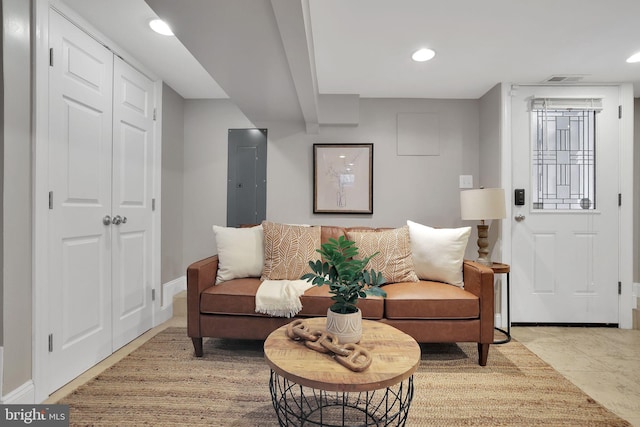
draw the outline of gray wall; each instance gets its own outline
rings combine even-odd
[[[162,157],[161,202],[161,283],[166,283],[185,275],[183,256],[183,177],[184,155],[184,99],[165,83],[163,87],[162,106],[163,115],[162,120]]]
[[[214,254],[214,249],[212,225],[226,225],[227,140],[228,128],[247,128],[254,127],[230,100],[185,100],[184,133],[184,191],[183,195],[184,207],[183,215],[184,233],[184,258],[183,271],[192,262]]]
[[[634,193],[634,221],[633,225],[634,235],[634,276],[634,283],[640,283],[640,98],[636,98],[634,101],[634,164],[633,171]],[[640,295],[637,296],[640,302]],[[640,309],[640,304],[638,308]]]
[[[32,210],[31,154],[30,25],[30,2],[22,0],[2,0],[3,24],[10,21],[12,25],[3,25],[4,114],[3,193],[3,259],[2,290],[3,294],[2,321],[4,357],[2,393],[6,394],[31,379],[32,329]]]
[[[492,187],[499,187],[502,181],[501,176],[501,131],[501,84],[497,84],[493,88],[480,98],[480,123],[479,127],[480,131],[480,173],[479,180],[473,184],[477,188],[483,186],[487,188]]]
[[[0,236],[4,236],[3,228],[4,224],[4,135],[4,72],[3,67],[4,59],[4,55],[0,55],[0,129],[3,129],[0,133]],[[4,268],[4,258],[3,245],[0,245],[0,349],[3,345],[4,327],[3,312],[4,314],[4,288],[4,280],[3,276]],[[4,26],[2,1],[0,0],[0,47],[1,45],[4,53]],[[0,398],[2,395],[2,385],[0,380]],[[2,362],[0,359],[0,374],[2,371]]]
[[[473,184],[477,188],[483,186],[487,188],[495,187],[504,188],[502,177],[501,150],[501,119],[502,103],[501,95],[502,85],[498,84],[480,98],[480,156],[479,160],[480,174],[478,181]],[[502,239],[501,226],[503,221],[509,221],[508,217],[504,220],[494,220],[490,222],[489,241],[491,253],[491,260],[499,262],[505,260],[502,254]],[[503,285],[504,275],[496,275],[495,313],[503,313],[501,301]],[[472,259],[477,259],[477,227],[474,226],[468,245],[468,253],[471,248],[474,252]],[[506,193],[511,189],[505,189]]]
[[[498,84],[480,98],[480,148],[479,165],[480,171],[478,180],[473,183],[475,188],[483,187],[490,188],[503,187],[501,157],[501,108],[502,104],[501,95],[501,84]],[[500,232],[501,221],[495,220],[490,223],[489,237],[492,261],[502,261]],[[474,245],[477,238],[477,229],[475,226],[470,240]],[[473,259],[478,258],[476,253]]]
[[[360,103],[360,126],[322,126],[318,135],[307,134],[301,129],[281,123],[258,123],[255,127],[266,127],[268,131],[267,180],[267,219],[279,222],[321,224],[388,226],[402,226],[407,219],[439,227],[471,225],[460,221],[459,188],[459,174],[471,174],[477,177],[479,172],[479,100],[369,99],[362,99]],[[215,253],[215,244],[211,230],[213,224],[226,225],[227,128],[253,126],[231,102],[224,100],[187,100],[185,108],[185,182],[184,207],[185,261],[189,263]],[[374,143],[374,215],[313,215],[312,210],[313,181],[312,176],[312,143]],[[439,114],[440,156],[397,156],[396,151],[396,127],[397,113],[426,112]]]

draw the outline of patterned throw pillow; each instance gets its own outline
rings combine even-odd
[[[321,256],[315,249],[320,249],[321,241],[321,227],[279,224],[267,221],[263,221],[262,225],[264,233],[264,251],[265,261],[261,280],[299,280],[302,275],[312,271],[307,263],[311,260],[318,260]]]
[[[419,280],[415,272],[412,258],[408,227],[404,226],[393,230],[356,232],[358,231],[348,231],[347,234],[348,239],[354,241],[359,251],[359,259],[363,258],[379,252],[379,254],[372,258],[367,266],[367,269],[373,269],[382,273],[387,283],[410,282],[418,282]]]

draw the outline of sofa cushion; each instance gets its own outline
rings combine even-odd
[[[260,277],[264,264],[264,243],[263,230],[261,226],[246,228],[240,228],[224,227],[213,225],[213,229],[216,241],[217,251],[219,262],[216,280],[216,284],[237,278],[254,277]]]
[[[400,283],[390,284],[383,287],[387,294],[385,302],[385,318],[390,319],[475,319],[479,317],[480,310],[479,305],[479,298],[464,289],[439,282],[420,281],[416,283]]]
[[[299,312],[297,316],[302,317],[326,317],[328,308],[333,304],[333,300],[330,299],[329,286],[325,285],[319,287],[315,286],[307,290],[301,298],[303,309]],[[367,296],[367,298],[360,298],[357,303],[358,307],[362,312],[362,317],[366,319],[377,320],[383,318],[384,312],[384,301],[381,297],[373,296]]]
[[[318,260],[320,256],[316,250],[320,248],[321,227],[317,227],[281,224],[265,221],[261,224],[264,231],[264,244],[265,260],[261,280],[299,280],[304,273],[311,272],[308,262],[312,260]]]
[[[416,282],[419,280],[415,272],[411,252],[408,227],[406,226],[400,228],[380,231],[347,231],[347,235],[348,239],[354,241],[359,251],[358,258],[361,259],[380,252],[371,259],[367,265],[366,269],[373,269],[382,273],[387,283],[404,282]]]
[[[438,281],[458,286],[463,286],[462,264],[471,229],[470,227],[464,227],[452,229],[439,229],[416,223],[411,221],[407,221],[410,237],[412,255],[416,273],[421,280]]]
[[[262,317],[266,315],[255,312],[255,295],[262,281],[257,278],[243,278],[228,281],[206,289],[201,293],[200,312],[208,314],[239,315]],[[327,310],[333,302],[330,298],[328,286],[317,287],[313,285],[301,298],[303,308],[296,316],[301,317],[321,317],[326,316]],[[358,305],[362,312],[364,318],[375,320],[383,318],[384,309],[384,300],[379,297],[368,297],[359,300]]]
[[[260,278],[242,278],[232,280],[207,288],[201,293],[200,308],[201,313],[214,314],[244,314],[253,314],[260,315],[255,312],[255,295],[261,282]]]

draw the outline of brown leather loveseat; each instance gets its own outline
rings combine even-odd
[[[410,335],[419,342],[477,342],[479,365],[486,365],[490,345],[493,341],[494,313],[494,278],[492,269],[475,262],[464,260],[463,267],[464,288],[434,281],[395,283],[383,285],[387,295],[386,299],[371,297],[360,300],[358,304],[364,318],[384,322]],[[255,312],[255,296],[261,281],[259,277],[238,278],[215,285],[219,264],[218,254],[190,264],[187,271],[188,334],[192,339],[196,356],[203,356],[203,337],[242,339],[265,339],[272,331],[290,322],[291,318],[273,317]],[[327,309],[332,304],[327,286],[318,287],[314,286],[301,295],[303,309],[295,317],[299,318],[326,316]],[[321,242],[325,242],[331,237],[336,238],[352,230],[373,232],[388,229],[374,229],[366,227],[346,228],[331,226],[321,226]]]

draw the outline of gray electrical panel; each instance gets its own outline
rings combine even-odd
[[[227,226],[232,227],[249,224],[258,224],[266,218],[266,175],[267,153],[267,129],[229,129],[228,136],[228,175],[227,198]]]

